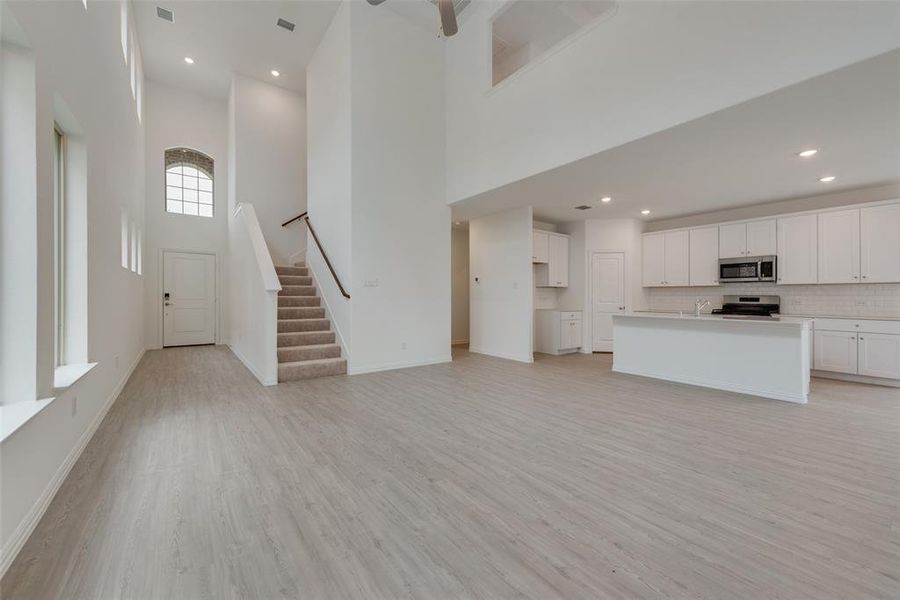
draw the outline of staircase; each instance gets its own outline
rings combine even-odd
[[[302,262],[291,266],[275,266],[282,288],[278,295],[277,353],[278,359],[278,382],[285,382],[347,373],[347,360],[341,357],[341,347],[335,343],[335,333],[331,331],[330,320],[325,317],[325,310],[320,306],[321,300],[318,296],[307,267]]]

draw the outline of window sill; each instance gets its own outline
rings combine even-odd
[[[52,402],[55,398],[48,398],[44,399],[18,402],[0,407],[0,442],[6,441],[11,435]]]
[[[57,393],[73,385],[96,366],[99,363],[80,363],[76,364],[63,365],[55,369],[54,374],[54,392]]]

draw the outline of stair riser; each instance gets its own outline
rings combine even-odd
[[[331,322],[327,319],[301,319],[297,320],[278,320],[278,333],[293,332],[329,331]]]
[[[278,319],[314,319],[325,318],[325,309],[320,307],[300,307],[296,308],[278,308]]]
[[[282,286],[312,286],[312,278],[307,276],[297,276],[279,275],[279,281]]]
[[[347,373],[346,361],[341,361],[324,365],[320,364],[279,365],[278,370],[278,378],[279,382],[293,381],[326,376],[345,374]]]
[[[278,296],[278,308],[320,307],[321,303],[320,297],[316,296]]]
[[[335,340],[335,336],[334,332],[328,331],[320,332],[306,332],[286,333],[278,335],[277,343],[278,347],[295,346],[299,346],[315,344],[332,344]]]
[[[314,286],[282,286],[282,290],[279,291],[279,296],[315,296],[316,291]]]
[[[276,273],[280,276],[309,276],[308,268],[304,267],[291,267],[275,266]]]
[[[312,346],[308,347],[291,347],[278,349],[278,362],[289,362],[313,360],[331,358],[339,358],[341,355],[341,348],[337,345],[327,345],[329,346],[316,347]]]

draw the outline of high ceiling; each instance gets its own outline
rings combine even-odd
[[[586,158],[485,193],[452,205],[454,219],[464,220],[518,206],[533,205],[536,218],[559,222],[591,218],[641,218],[653,220],[900,181],[900,50],[895,50]],[[821,150],[815,157],[801,159],[796,153],[811,147]],[[828,184],[817,181],[826,174],[837,178]],[[575,210],[577,205],[590,205],[590,210]],[[599,200],[606,195],[613,199],[604,205]],[[652,211],[647,217],[640,214],[642,208]]]
[[[339,5],[336,0],[318,0],[288,1],[258,0],[250,2],[236,2],[224,0],[153,0],[133,3],[146,74],[151,79],[217,97],[227,97],[232,72],[273,83],[301,93],[305,92],[305,68],[328,27]],[[174,24],[157,17],[157,5],[175,12]],[[297,25],[292,33],[275,25],[280,17]],[[184,62],[185,56],[195,59],[192,66]],[[275,68],[281,75],[276,79],[269,72]]]

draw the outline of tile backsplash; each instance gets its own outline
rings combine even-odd
[[[777,285],[769,283],[730,283],[722,286],[707,287],[648,288],[648,309],[658,311],[681,311],[693,310],[695,300],[700,298],[709,300],[712,308],[721,307],[724,295],[778,295],[781,299],[781,314],[812,316],[834,316],[884,318],[900,318],[900,284],[797,285]]]

